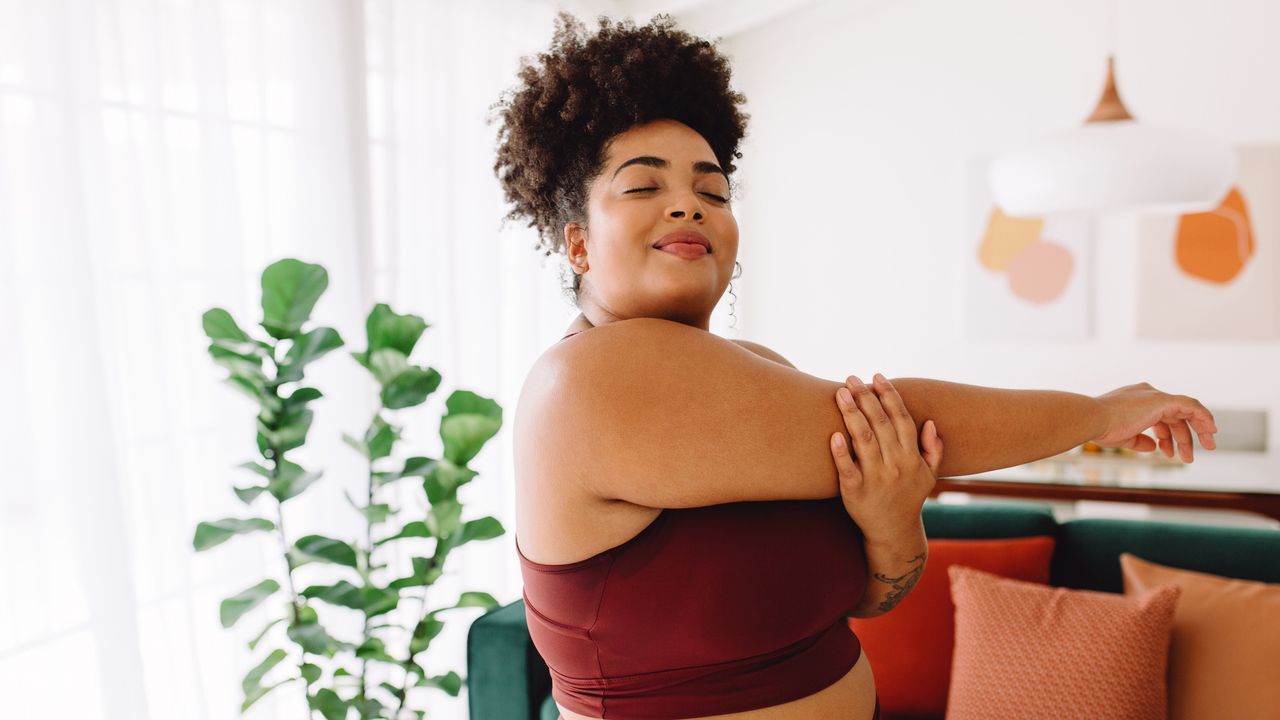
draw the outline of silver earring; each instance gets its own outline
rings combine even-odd
[[[737,296],[734,290],[732,280],[740,277],[742,273],[742,267],[740,263],[735,260],[735,271],[729,284],[729,292],[731,296],[730,309],[730,316],[731,320],[730,329],[736,329],[736,323],[737,319],[735,309]]]

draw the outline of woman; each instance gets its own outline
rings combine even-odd
[[[1067,450],[1087,440],[1106,446],[1191,455],[1191,426],[1212,450],[1213,418],[1198,401],[1138,384],[1095,398],[1064,392],[995,389],[920,379],[833,382],[800,372],[774,351],[754,343],[725,341],[709,332],[709,319],[732,276],[739,245],[730,180],[746,123],[726,60],[711,44],[680,31],[662,15],[643,27],[602,19],[594,35],[562,13],[550,50],[520,69],[520,84],[499,103],[498,173],[515,217],[538,229],[545,253],[564,253],[572,272],[566,289],[581,312],[563,339],[538,358],[525,383],[516,413],[517,537],[531,637],[552,672],[552,693],[563,718],[713,718],[740,720],[805,720],[880,716],[871,667],[845,619],[887,613],[909,592],[924,569],[927,552],[920,511],[937,475],[961,475],[1020,464]]]

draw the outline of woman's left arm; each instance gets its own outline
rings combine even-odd
[[[1193,461],[1190,424],[1206,449],[1214,449],[1213,433],[1217,431],[1212,414],[1194,398],[1160,392],[1147,383],[1125,386],[1096,398],[1064,391],[1001,389],[920,378],[891,379],[919,432],[926,420],[935,420],[938,435],[946,439],[947,451],[937,472],[938,477],[960,476],[1015,466],[1061,453],[1090,440],[1107,447],[1124,447],[1149,452],[1158,446],[1167,456],[1173,456],[1175,439],[1184,462]],[[1156,439],[1142,433],[1153,427]]]
[[[948,450],[937,476],[954,477],[1010,467],[1062,453],[1090,440],[1106,447],[1125,447],[1144,452],[1159,449],[1168,457],[1175,455],[1175,443],[1185,463],[1194,460],[1190,424],[1206,449],[1213,450],[1216,428],[1212,414],[1193,398],[1160,392],[1146,383],[1126,386],[1097,397],[1061,391],[1002,389],[921,378],[900,378],[892,380],[915,424],[918,438],[927,419],[934,419],[940,436],[946,437]],[[744,340],[733,340],[747,350],[790,367],[795,366],[765,345]],[[1153,428],[1155,439],[1142,433]]]

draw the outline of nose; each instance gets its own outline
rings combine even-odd
[[[690,215],[693,220],[702,220],[704,216],[700,203],[695,194],[690,193],[688,194],[681,194],[668,210],[670,218],[683,218]]]

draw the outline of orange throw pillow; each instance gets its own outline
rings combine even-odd
[[[1044,584],[1048,584],[1054,540],[1050,535],[1008,539],[929,539],[925,570],[914,589],[891,611],[876,618],[849,618],[849,625],[860,641],[873,670],[882,713],[887,718],[912,715],[939,718],[944,715],[951,674],[955,607],[952,601],[947,568],[956,563],[981,569],[998,575]]]
[[[1140,719],[1163,720],[1168,716],[1166,676],[1172,625],[1180,588],[1165,584],[1133,598],[1114,593],[1053,587],[1004,578],[960,565],[949,568],[956,611],[956,631],[952,678],[946,716],[948,720],[1038,718]]]
[[[1177,585],[1182,591],[1174,618],[1170,663],[1170,719],[1179,720],[1221,717],[1236,720],[1273,720],[1280,717],[1280,585],[1236,579],[1156,564],[1125,552],[1119,557],[1126,594],[1137,595],[1159,585]]]

